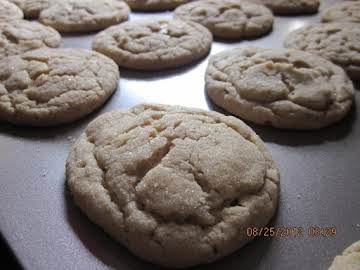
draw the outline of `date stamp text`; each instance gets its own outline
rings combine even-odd
[[[268,237],[302,237],[306,236],[311,237],[334,237],[337,235],[337,231],[336,227],[325,227],[311,226],[307,228],[301,227],[249,227],[245,229],[245,232],[248,237],[255,237],[259,236]]]

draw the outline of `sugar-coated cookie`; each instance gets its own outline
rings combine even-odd
[[[20,54],[28,51],[44,47],[54,48],[59,46],[61,41],[61,37],[59,33],[51,27],[45,26],[35,21],[17,20],[5,22],[0,21],[0,59],[8,56]]]
[[[129,109],[115,111],[102,115],[91,123],[72,147],[66,165],[67,183],[76,203],[92,221],[100,226],[110,235],[128,248],[131,252],[147,261],[167,267],[182,268],[215,261],[233,252],[253,239],[246,234],[246,227],[264,227],[274,214],[277,207],[279,188],[279,174],[275,164],[260,138],[246,125],[240,120],[217,113],[183,107],[148,104],[142,104]]]
[[[64,0],[62,1],[54,2],[46,9],[42,10],[39,16],[39,20],[44,24],[51,26],[61,32],[85,32],[101,30],[113,25],[120,23],[128,19],[130,10],[128,6],[125,2],[116,0]]]
[[[206,74],[206,86],[207,92],[212,101],[219,106],[239,117],[260,124],[271,125],[278,128],[295,129],[318,129],[339,121],[348,113],[353,102],[354,89],[351,81],[342,69],[324,58],[301,51],[282,49],[267,49],[248,47],[221,52],[210,59]]]
[[[331,6],[322,13],[322,21],[325,22],[343,21],[349,22],[353,22],[360,23],[360,1],[355,1],[349,2],[351,1],[347,1],[339,3],[338,3]]]
[[[15,124],[33,126],[51,126],[74,121],[90,113],[103,104],[117,88],[119,73],[117,65],[110,59],[96,52],[82,49],[39,49],[15,56],[10,56],[0,60],[0,119]]]
[[[182,5],[176,9],[174,14],[176,19],[193,21],[201,24],[208,28],[213,34],[216,37],[232,39],[239,39],[259,37],[271,31],[274,19],[271,11],[263,5],[239,0],[225,0],[221,1],[215,0],[201,0]]]
[[[360,80],[360,28],[358,23],[342,22],[334,22],[332,23],[323,23],[308,25],[294,31],[289,34],[285,39],[284,46],[288,48],[292,48],[306,51],[317,54],[344,68],[353,80]]]
[[[145,70],[158,70],[176,67],[191,63],[203,57],[209,52],[212,42],[212,35],[207,28],[197,23],[178,20],[141,20],[125,22],[119,25],[113,26],[99,33],[95,38],[92,45],[93,49],[110,57],[120,66],[134,69]]]

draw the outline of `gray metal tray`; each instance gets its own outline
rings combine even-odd
[[[132,106],[141,102],[152,102],[174,104],[217,110],[207,98],[204,89],[204,74],[208,58],[192,65],[165,72],[134,72],[121,69],[121,78],[118,91],[101,110],[76,123],[55,128],[22,128],[1,124],[0,129],[0,230],[25,269],[46,269],[151,269],[156,267],[140,261],[89,221],[72,202],[65,185],[65,163],[70,145],[92,119],[103,112]],[[305,233],[303,237],[261,237],[221,261],[198,268],[217,269],[275,269],[280,270],[327,269],[334,256],[355,240],[360,240],[360,169],[359,165],[360,145],[360,112],[354,108],[348,117],[339,124],[319,131],[305,132],[282,131],[269,127],[251,125],[266,143],[281,170],[281,197],[278,212],[271,224],[276,227],[303,227]],[[214,42],[211,54],[234,47],[251,45],[265,47],[281,47],[284,35],[305,24],[319,21],[319,15],[308,16],[276,17],[273,33],[257,40],[232,43]],[[92,35],[73,35],[64,37],[62,47],[78,47],[91,48]],[[336,227],[338,235],[326,237],[310,237],[305,231],[312,226],[323,227]],[[132,13],[131,20],[147,17],[171,17],[171,12],[161,13]],[[321,9],[336,1],[322,2]],[[360,94],[356,91],[357,102]]]

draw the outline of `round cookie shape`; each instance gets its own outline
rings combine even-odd
[[[120,23],[128,19],[130,10],[128,6],[125,2],[116,0],[66,0],[52,3],[48,8],[41,11],[39,19],[43,24],[51,26],[61,32],[84,32],[100,30],[104,29],[112,25]]]
[[[342,254],[343,255],[336,256],[332,264],[328,270],[345,270],[343,269],[350,270],[357,270],[359,269],[360,261],[360,241],[357,241],[347,248],[346,248]]]
[[[39,49],[19,55],[6,57],[0,61],[0,119],[17,125],[36,126],[52,126],[74,121],[92,112],[106,101],[116,89],[119,77],[118,67],[111,59],[92,51],[81,49]]]
[[[360,2],[352,1],[354,2],[347,1],[346,2],[338,3],[334,5],[331,6],[322,13],[322,21],[325,22],[335,22],[333,21],[351,22],[360,23]]]
[[[0,59],[8,56],[20,54],[28,51],[44,47],[54,48],[59,46],[61,41],[61,37],[59,33],[51,27],[45,26],[37,22],[32,21],[18,20],[13,20],[15,21],[3,22],[0,21]]]
[[[34,19],[38,18],[39,15],[42,10],[47,8],[52,0],[7,0],[17,5],[23,12],[25,17],[30,19]]]
[[[15,20],[22,19],[24,15],[20,8],[14,4],[5,0],[0,0],[0,22],[3,21]]]
[[[130,6],[131,10],[138,11],[161,11],[170,10],[175,8],[180,5],[184,4],[190,1],[191,0],[125,0],[126,3]]]
[[[141,20],[125,22],[119,25],[113,26],[99,33],[93,40],[92,48],[97,51],[106,55],[114,60],[118,65],[123,67],[141,70],[157,70],[176,67],[191,63],[203,57],[209,52],[212,42],[212,36],[208,29],[198,23],[175,20]]]
[[[206,86],[207,92],[212,101],[219,106],[239,117],[260,124],[271,125],[278,128],[291,129],[318,129],[340,121],[349,111],[353,101],[354,89],[351,81],[342,69],[323,58],[301,51],[282,49],[266,49],[250,47],[248,48],[239,48],[219,53],[211,58],[206,72]]]
[[[298,29],[292,32],[285,38],[284,47],[302,50],[319,55],[344,68],[350,77],[354,80],[360,80],[360,29],[359,24],[347,22],[335,22],[331,23],[322,23],[305,26]]]
[[[265,5],[269,8],[276,14],[282,15],[299,14],[308,14],[315,13],[317,12],[320,5],[320,1],[318,0],[254,0],[254,1]]]
[[[226,0],[222,1],[214,0],[201,0],[179,6],[175,11],[175,17],[176,19],[193,21],[201,24],[208,28],[212,32],[215,37],[223,38],[236,39],[259,37],[269,32],[272,28],[274,18],[271,11],[263,5],[239,0]]]
[[[67,183],[75,201],[93,222],[99,225],[109,234],[128,248],[131,252],[147,261],[167,267],[182,268],[214,261],[231,253],[251,240],[245,233],[247,227],[261,227],[267,224],[276,211],[279,189],[279,174],[275,164],[260,138],[246,125],[240,120],[217,113],[182,107],[151,104],[142,104],[127,110],[119,110],[104,114],[91,123],[73,146],[68,157],[66,167]]]

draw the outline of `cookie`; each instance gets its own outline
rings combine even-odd
[[[127,20],[129,15],[130,10],[128,6],[125,2],[116,0],[64,0],[56,3],[52,3],[49,7],[40,13],[39,19],[43,24],[51,26],[61,32],[84,32],[100,30],[104,29],[110,26]]]
[[[37,19],[41,11],[49,6],[51,0],[7,0],[17,5],[23,12],[25,17],[31,19]]]
[[[169,10],[173,9],[182,4],[189,2],[191,0],[125,0],[125,2],[129,5],[132,10],[139,11],[162,11]]]
[[[360,241],[358,241],[353,244],[347,248],[346,248],[342,254],[343,255],[336,256],[332,264],[328,270],[359,270],[360,264]]]
[[[20,8],[14,4],[9,2],[5,0],[0,0],[0,21],[6,21],[13,20],[22,19],[24,15]]]
[[[320,55],[345,69],[350,77],[354,80],[360,80],[360,29],[359,24],[355,23],[337,22],[329,23],[315,24],[302,27],[299,29],[292,32],[285,38],[284,45],[285,47],[303,50]]]
[[[349,111],[353,101],[354,89],[351,81],[342,69],[323,58],[301,51],[281,49],[266,49],[250,47],[248,48],[239,48],[219,53],[211,58],[206,73],[206,86],[207,92],[212,101],[219,106],[239,117],[260,124],[271,125],[278,128],[291,129],[318,129],[340,121]]]
[[[307,14],[316,13],[318,10],[320,4],[320,0],[254,0],[252,1],[257,2],[265,5],[269,8],[276,14],[282,15],[299,14]]]
[[[271,31],[274,19],[271,11],[267,8],[265,6],[240,0],[226,0],[222,1],[214,0],[201,0],[179,6],[175,11],[175,17],[176,19],[193,21],[201,24],[208,28],[212,32],[215,37],[223,38],[236,39],[259,37]]]
[[[246,235],[246,227],[263,227],[268,223],[276,210],[279,190],[279,174],[275,164],[260,138],[243,122],[233,117],[228,117],[218,113],[182,107],[150,104],[142,104],[127,110],[114,111],[101,116],[90,124],[71,149],[66,165],[67,183],[75,201],[91,220],[103,228],[106,232],[124,245],[134,254],[147,261],[167,267],[181,268],[215,261],[233,252],[252,239]]]
[[[341,21],[350,22],[360,23],[360,1],[356,2],[346,2],[338,3],[334,5],[331,6],[322,13],[322,21],[325,22]]]
[[[52,126],[74,121],[92,112],[106,101],[116,89],[119,77],[118,67],[111,59],[92,51],[81,49],[38,49],[21,55],[6,57],[0,61],[0,119],[17,125],[38,126]]]
[[[34,22],[22,20],[14,20],[16,21],[2,22],[0,20],[0,59],[8,56],[20,54],[28,51],[44,47],[49,47],[54,48],[59,46],[61,41],[61,37],[59,33],[55,30],[50,27],[45,26],[37,22]]]
[[[140,20],[126,22],[119,25],[110,27],[97,35],[93,41],[92,48],[97,51],[106,55],[114,60],[120,66],[134,69],[145,70],[157,70],[181,66],[197,60],[205,56],[210,51],[212,40],[212,36],[208,29],[201,25],[193,22],[186,22],[178,20]]]

